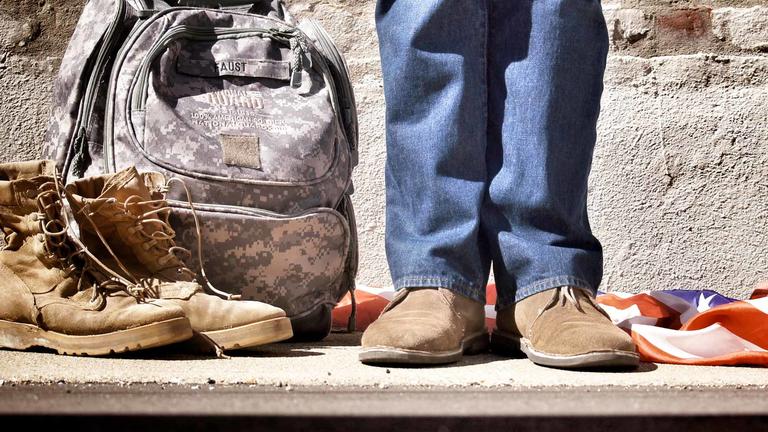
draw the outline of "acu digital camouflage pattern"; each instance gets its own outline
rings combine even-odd
[[[108,80],[104,79],[109,73],[109,63],[105,60],[119,48],[119,44],[114,42],[137,22],[135,10],[123,0],[90,0],[85,5],[61,62],[60,68],[53,88],[52,111],[46,136],[43,144],[42,157],[55,160],[58,170],[66,181],[78,146],[85,144],[89,146],[93,158],[99,159],[102,152],[103,124],[103,117]],[[89,100],[84,100],[86,90],[89,90]],[[97,65],[99,59],[103,60]]]
[[[351,167],[349,147],[337,114],[331,78],[323,59],[300,32],[280,21],[266,17],[213,10],[171,8],[157,14],[129,39],[115,65],[114,88],[109,100],[105,149],[109,162],[106,168],[112,172],[134,164],[142,169],[160,169],[166,174],[183,178],[192,191],[195,201],[255,207],[282,213],[293,213],[314,207],[336,207],[350,186]],[[290,44],[253,32],[272,29],[294,33],[307,47],[302,54],[301,85],[292,87],[290,80],[232,75],[226,71],[238,67],[246,68],[257,61],[294,64],[296,55]],[[233,136],[252,141],[252,154],[258,164],[227,165],[221,136]],[[219,31],[242,29],[243,33],[223,37],[212,34],[211,29]],[[219,76],[209,77],[211,66],[220,68]],[[193,59],[205,69],[190,67],[188,59]]]
[[[201,225],[205,273],[218,289],[233,293],[241,293],[244,299],[258,300],[284,309],[289,316],[295,316],[323,304],[335,305],[349,288],[348,269],[350,246],[350,230],[344,217],[334,210],[322,209],[297,216],[280,218],[258,215],[234,214],[196,210]],[[198,269],[197,254],[197,240],[194,220],[189,209],[174,208],[170,221],[177,230],[177,241],[191,247],[193,259],[188,260],[192,270]]]
[[[122,45],[132,31],[155,13],[173,6],[218,7],[218,1],[204,0],[155,1],[149,0],[87,0],[63,58],[53,89],[52,111],[46,136],[42,148],[41,157],[55,160],[58,169],[65,181],[78,171],[77,166],[90,174],[104,172],[105,167],[103,159],[104,121],[107,94],[114,61]],[[240,5],[236,9],[266,16],[293,24],[293,18],[289,16],[280,0],[264,0],[253,2],[226,2]],[[73,176],[81,177],[82,172]]]
[[[353,289],[357,266],[356,228],[349,198],[354,155],[340,108],[354,106],[354,100],[339,101],[351,84],[334,82],[328,63],[340,57],[339,52],[328,58],[329,39],[317,45],[297,28],[280,0],[248,2],[227,1],[234,7],[217,9],[218,0],[143,1],[139,0],[90,0],[87,4],[63,61],[54,96],[54,110],[44,151],[73,177],[113,173],[130,166],[184,180],[202,217],[205,270],[211,282],[220,289],[283,307],[291,317],[304,314],[318,305],[334,305],[348,289]],[[171,218],[180,247],[197,248],[196,232],[189,210],[174,211]],[[184,188],[173,187],[166,197],[172,202],[188,200]]]

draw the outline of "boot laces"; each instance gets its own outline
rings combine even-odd
[[[197,274],[186,266],[183,260],[176,254],[180,252],[188,258],[193,255],[189,249],[176,245],[175,240],[176,233],[171,226],[169,219],[171,208],[165,198],[150,200],[144,200],[140,195],[130,195],[122,204],[113,198],[106,201],[106,203],[119,206],[133,221],[132,233],[143,237],[142,248],[155,256],[158,264],[167,268],[175,268],[177,272],[187,274],[197,281]],[[183,180],[176,178],[171,178],[159,188],[162,194],[167,193],[172,182],[177,182],[181,184],[185,191],[195,224],[197,243],[197,251],[200,276],[209,291],[228,300],[237,300],[242,299],[240,295],[228,293],[217,289],[209,280],[204,270],[202,246],[202,233],[196,211],[191,199],[191,194]],[[102,243],[123,272],[133,280],[135,285],[139,285],[143,282],[133,274],[114,252],[96,224],[92,218],[97,210],[84,212]],[[142,289],[150,289],[150,286]]]
[[[68,240],[67,236],[69,224],[67,218],[59,192],[59,183],[57,179],[43,184],[38,187],[38,192],[36,196],[36,203],[38,207],[38,212],[35,218],[39,223],[44,239],[43,243],[47,258],[53,260],[57,260],[65,267],[69,267],[69,261],[75,251]]]
[[[581,303],[580,299],[584,299],[587,303],[596,309],[602,314],[607,316],[603,310],[587,292],[583,289],[570,286],[565,286],[555,289],[552,297],[542,310],[540,311],[539,316],[545,311],[557,306],[565,306],[570,303],[581,313],[586,313]],[[578,290],[581,294],[577,294]]]
[[[47,258],[58,262],[66,277],[77,274],[77,290],[82,292],[85,275],[90,275],[95,289],[90,301],[98,310],[105,301],[107,291],[126,291],[140,301],[143,295],[142,290],[137,289],[117,274],[113,272],[87,249],[76,236],[69,236],[70,225],[69,218],[65,209],[61,195],[62,185],[56,172],[52,181],[41,184],[38,188],[36,199],[38,210],[36,217],[43,237],[43,246]],[[94,273],[98,269],[110,276],[99,282]],[[85,259],[78,263],[77,260],[84,255]]]

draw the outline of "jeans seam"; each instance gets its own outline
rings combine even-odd
[[[458,283],[470,287],[480,287],[481,284],[471,282],[463,278],[444,275],[407,275],[398,277],[395,283],[396,287],[403,287],[406,280],[409,283],[427,283],[437,281],[442,282],[446,282],[454,284]]]
[[[400,277],[393,281],[395,290],[408,288],[427,287],[437,287],[447,289],[456,293],[480,302],[485,303],[485,287],[480,286],[483,284],[473,283],[461,278],[449,276],[438,276],[412,275]]]

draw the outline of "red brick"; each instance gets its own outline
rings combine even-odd
[[[657,28],[660,33],[668,33],[672,32],[693,37],[708,36],[712,27],[711,8],[690,8],[688,9],[679,9],[666,12],[659,14],[656,19]]]

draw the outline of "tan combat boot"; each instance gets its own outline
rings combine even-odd
[[[168,220],[171,210],[163,196],[167,186],[164,176],[157,172],[140,174],[132,167],[118,173],[81,179],[66,186],[66,193],[79,227],[82,241],[114,271],[144,287],[157,298],[172,302],[184,310],[194,330],[208,337],[222,349],[246,348],[289,339],[293,336],[290,321],[282,309],[254,301],[227,300],[205,293],[196,276],[175,253],[188,251],[175,245],[174,234]]]
[[[610,319],[596,303],[588,291],[572,287],[560,287],[538,293],[498,312],[496,320],[497,327],[492,334],[491,342],[494,351],[509,354],[515,354],[521,351],[535,363],[549,367],[568,368],[620,367],[626,368],[639,366],[639,357],[631,337],[612,323]]]
[[[128,293],[129,287],[101,273],[87,253],[68,237],[68,225],[59,191],[61,186],[55,176],[53,160],[0,164],[0,224],[4,232],[5,246],[0,252],[0,348],[24,349],[37,346],[53,349],[62,354],[87,355],[101,355],[161,346],[190,338],[194,334],[180,307],[168,307],[148,302],[141,303]]]
[[[367,364],[443,364],[460,360],[463,353],[474,354],[487,350],[488,346],[488,335],[485,323],[484,304],[456,294],[449,290],[440,288],[414,288],[400,290],[392,301],[384,310],[378,319],[367,328],[362,337],[362,350],[359,356],[360,361]]]

